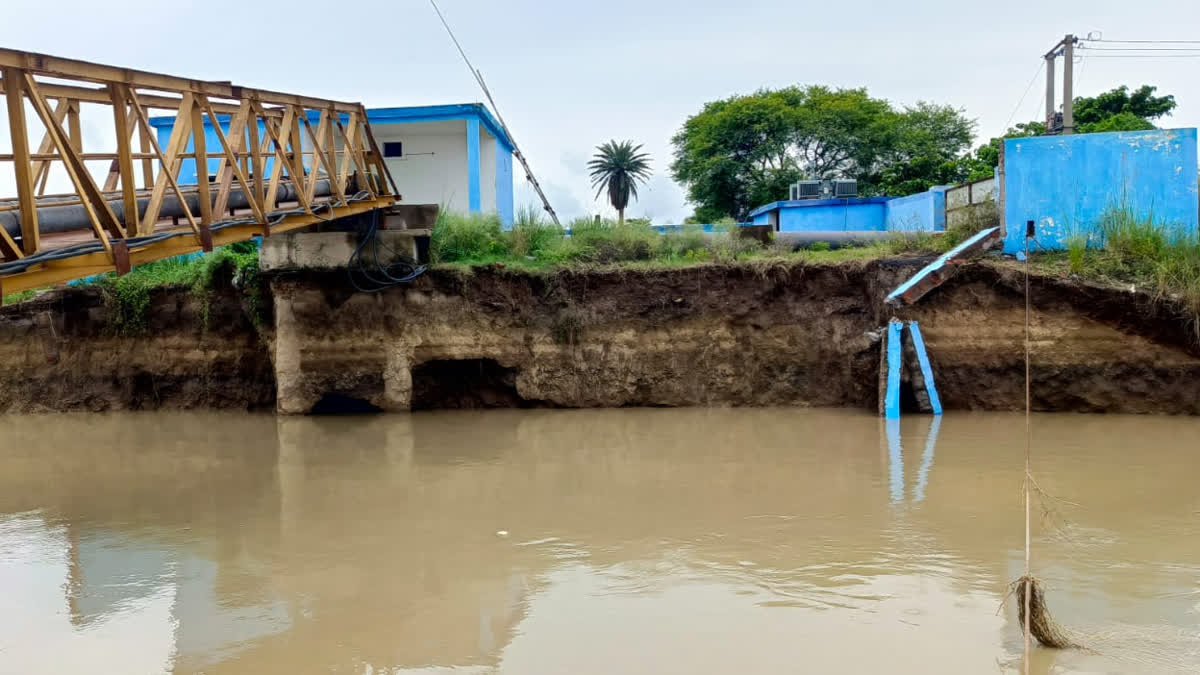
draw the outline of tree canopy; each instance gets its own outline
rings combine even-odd
[[[943,180],[955,161],[970,145],[974,123],[953,107],[923,102],[898,110],[885,100],[870,97],[866,89],[835,89],[818,85],[768,90],[707,103],[699,113],[689,118],[672,140],[675,158],[671,166],[673,177],[687,187],[689,199],[697,206],[697,218],[711,220],[726,216],[744,218],[752,208],[787,195],[787,186],[797,180],[839,177],[857,178],[862,195],[920,191]]]
[[[1156,87],[1144,84],[1132,92],[1123,85],[1093,97],[1074,97],[1074,120],[1077,133],[1090,133],[1149,130],[1155,128],[1154,121],[1170,114],[1177,105],[1173,95],[1155,96]],[[1011,138],[1041,135],[1047,131],[1044,121],[1031,121],[1009,128],[1003,136],[990,139],[988,143],[976,149],[973,155],[963,158],[962,163],[966,167],[967,180],[976,180],[992,176],[994,167],[999,163],[1000,146],[1005,138]]]
[[[592,185],[597,190],[596,199],[606,192],[610,203],[618,213],[618,222],[624,224],[624,212],[631,198],[637,199],[637,183],[646,181],[650,174],[650,160],[648,154],[639,152],[643,145],[634,145],[632,141],[610,141],[597,147],[597,151],[588,163]]]
[[[1045,134],[1045,123],[1036,121],[1019,124],[971,152],[975,122],[953,106],[924,102],[900,109],[860,88],[842,89],[810,85],[770,89],[706,103],[700,112],[688,118],[672,139],[674,154],[671,170],[674,179],[684,185],[698,221],[710,222],[729,215],[742,220],[753,208],[786,197],[788,185],[798,180],[841,177],[858,179],[860,194],[901,196],[925,190],[932,186],[990,177],[997,164],[1002,138]],[[1154,129],[1153,121],[1170,114],[1176,104],[1173,96],[1156,96],[1154,86],[1144,85],[1131,92],[1125,85],[1092,97],[1077,97],[1073,106],[1077,133]]]

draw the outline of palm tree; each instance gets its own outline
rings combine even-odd
[[[606,191],[611,205],[618,211],[618,223],[624,225],[624,210],[628,205],[631,197],[637,199],[637,182],[644,183],[650,175],[650,160],[648,154],[638,152],[643,145],[635,145],[630,141],[617,142],[613,140],[597,147],[597,151],[588,165],[593,188],[598,188],[596,198]]]

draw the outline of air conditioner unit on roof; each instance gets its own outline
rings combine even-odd
[[[793,187],[795,188],[795,195],[793,199],[801,200],[810,199],[816,199],[820,197],[821,189],[820,181],[805,180],[797,182]]]
[[[833,180],[833,196],[836,198],[852,198],[857,197],[857,180]]]

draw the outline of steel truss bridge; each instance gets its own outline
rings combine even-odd
[[[108,272],[126,274],[132,266],[244,240],[308,227],[316,223],[394,206],[400,197],[372,134],[362,105],[122,68],[0,48],[0,87],[6,102],[11,153],[0,155],[0,177],[10,167],[15,183],[0,181],[0,295]],[[151,110],[167,110],[176,117],[165,147],[160,144],[149,118]],[[50,173],[65,172],[73,191],[46,194]],[[181,181],[181,169],[185,159],[195,160],[197,179]],[[109,118],[112,133],[99,133],[93,120]]]

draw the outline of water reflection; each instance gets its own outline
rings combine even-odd
[[[617,410],[448,413],[342,419],[285,419],[248,415],[136,415],[0,418],[0,588],[21,590],[0,597],[0,671],[278,672],[466,669],[493,672],[905,672],[974,672],[1016,668],[1020,644],[1011,612],[995,613],[1020,558],[1020,418],[1006,415],[909,417],[894,426],[855,412],[787,410]],[[1038,532],[1038,564],[1053,589],[1057,616],[1072,626],[1123,624],[1144,632],[1167,621],[1178,631],[1196,625],[1197,502],[1189,471],[1200,425],[1189,419],[1037,417],[1039,479],[1048,491],[1088,506],[1065,537]],[[1040,654],[1038,668],[1065,672],[1126,671],[1109,654]],[[1200,664],[1186,639],[1167,649],[1167,663]],[[922,449],[914,476],[905,476],[903,445]],[[1138,454],[1127,452],[1132,437],[1143,442]]]
[[[929,429],[920,466],[918,470],[917,481],[913,489],[913,500],[918,503],[925,499],[925,489],[928,482],[929,473],[933,465],[934,455],[942,418],[940,414],[931,417]]]
[[[889,492],[892,504],[898,504],[904,502],[905,488],[905,480],[902,437],[900,419],[893,418],[882,421],[888,452]],[[924,444],[924,449],[914,485],[912,489],[912,501],[917,504],[924,500],[926,487],[933,464],[935,450],[942,417],[937,415],[916,417],[923,423],[928,420],[928,430]]]

